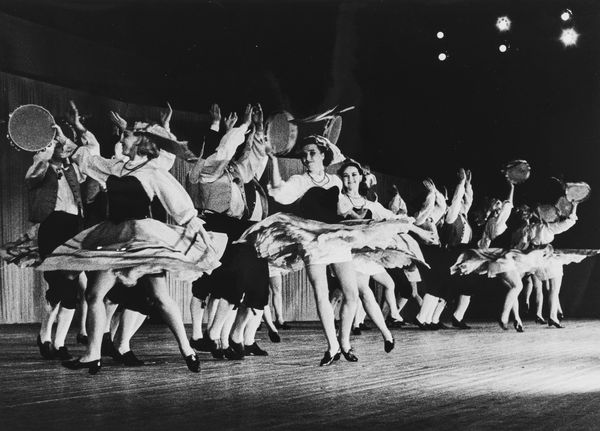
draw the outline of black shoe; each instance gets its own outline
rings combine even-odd
[[[216,359],[223,359],[224,357],[224,353],[223,349],[217,347],[218,345],[216,340],[207,339],[206,342],[208,347],[209,347],[212,357]]]
[[[56,353],[56,357],[61,360],[64,361],[68,361],[72,359],[73,359],[73,357],[65,346],[61,347],[55,351]]]
[[[354,353],[352,348],[351,348],[346,352],[345,353],[342,349],[341,352],[342,354],[347,361],[352,362],[357,362],[358,360],[358,358]]]
[[[362,333],[362,331],[360,327],[353,327],[352,330],[352,334],[356,336],[361,335]]]
[[[88,369],[89,374],[93,375],[97,374],[100,370],[102,363],[100,359],[87,362],[81,362],[80,359],[82,358],[78,358],[78,359],[67,361],[62,362],[62,366],[63,366],[71,370]]]
[[[268,332],[268,334],[270,341],[274,343],[278,343],[282,341],[281,340],[279,333],[275,331],[272,331],[269,327]]]
[[[129,351],[128,351],[123,354],[117,353],[118,354],[119,354],[119,358],[118,362],[120,362],[129,367],[136,367],[145,365],[145,362],[143,360],[139,360],[131,350]],[[115,360],[117,361],[116,357]]]
[[[557,319],[559,320],[563,320],[564,318],[564,314],[562,312],[558,312],[557,315]]]
[[[441,322],[440,322],[431,325],[435,325],[437,330],[445,330],[450,329],[450,327]]]
[[[411,323],[412,323],[420,328],[418,329],[424,330],[428,330],[429,325],[418,320],[419,319],[415,316]]]
[[[268,352],[262,349],[258,346],[256,342],[255,342],[251,345],[247,346],[246,345],[244,350],[246,355],[255,356],[268,356]]]
[[[427,324],[427,329],[432,331],[436,331],[439,330],[438,324],[433,322],[429,324]]]
[[[286,330],[290,330],[291,328],[291,326],[286,322],[281,323],[275,322],[275,327],[278,329]]]
[[[359,325],[359,326],[361,330],[366,331],[370,330],[372,328],[364,323],[364,322]]]
[[[536,316],[535,321],[535,323],[540,324],[547,324],[547,322],[544,318],[540,316]]]
[[[391,341],[385,340],[384,343],[384,351],[387,353],[389,353],[394,349],[395,345],[395,341],[393,338]]]
[[[452,317],[452,326],[462,330],[467,330],[472,328],[464,322],[464,319],[460,321],[458,321],[453,315]]]
[[[36,342],[40,352],[42,358],[47,359],[54,359],[56,356],[56,352],[52,345],[51,341],[47,341],[42,343],[41,338],[38,334],[38,336]]]
[[[203,352],[211,352],[211,344],[210,339],[206,338],[195,339],[191,338],[190,338],[189,342],[191,347],[198,351]]]
[[[565,328],[558,322],[554,321],[554,320],[549,318],[548,321],[548,326],[551,327],[553,326],[557,328]]]
[[[406,322],[402,320],[392,319],[388,319],[387,324],[388,328],[401,328],[407,325],[407,323]]]
[[[501,328],[501,329],[506,330],[508,330],[508,326],[507,323],[505,323],[500,320],[498,320],[498,323]]]
[[[229,339],[229,347],[223,351],[225,358],[232,360],[239,360],[243,359],[245,355],[244,350],[244,345],[241,343],[237,343]]]
[[[514,320],[513,325],[514,327],[517,332],[522,333],[524,332],[524,328],[523,328],[522,324],[515,321]]]
[[[112,340],[110,332],[107,332],[103,334],[103,335],[101,347],[101,356],[109,356],[113,358],[113,359],[117,356],[117,352]]]
[[[320,366],[328,366],[330,365],[334,362],[340,359],[341,351],[338,351],[335,355],[331,356],[330,352],[326,351],[323,358],[322,358],[320,362]]]
[[[76,339],[77,344],[87,345],[88,343],[88,336],[86,335],[81,334],[77,334]]]
[[[189,355],[184,357],[187,367],[190,371],[196,373],[200,372],[200,362],[196,354],[191,354]]]

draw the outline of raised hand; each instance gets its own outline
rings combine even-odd
[[[466,182],[469,183],[470,183],[472,178],[472,174],[470,170],[466,170]]]
[[[209,110],[209,114],[211,118],[211,122],[214,123],[220,123],[221,119],[221,113],[219,105],[215,103],[213,103],[210,108]]]
[[[227,132],[233,128],[237,122],[238,119],[237,114],[238,113],[232,112],[224,119],[225,131],[226,132]]]
[[[466,180],[467,176],[466,172],[464,168],[460,168],[457,174],[460,180],[462,181]]]
[[[256,130],[256,131],[261,132],[264,130],[263,121],[264,123],[264,118],[262,108],[260,104],[258,104],[253,108],[252,113],[252,123],[253,123]]]
[[[250,125],[252,120],[252,116],[253,110],[251,104],[248,104],[245,109],[243,119],[243,124]]]
[[[171,106],[168,101],[167,104],[167,110],[165,111],[161,111],[160,116],[160,122],[163,128],[167,130],[168,131],[170,131],[170,121],[172,117],[173,111],[173,110]]]
[[[119,132],[123,132],[127,127],[127,121],[124,119],[117,113],[113,111],[110,111],[111,121],[114,125],[118,128]]]
[[[435,191],[436,189],[435,185],[432,179],[430,178],[425,178],[427,179],[423,180],[423,184],[426,189],[431,192],[431,191]]]
[[[86,129],[81,122],[81,118],[78,109],[75,104],[73,100],[70,100],[69,103],[70,109],[67,113],[67,117],[69,122],[76,128],[76,130],[82,133],[86,131]]]

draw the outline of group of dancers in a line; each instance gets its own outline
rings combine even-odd
[[[481,277],[496,277],[507,287],[499,323],[506,330],[512,313],[515,330],[523,332],[518,297],[525,283],[528,297],[536,288],[537,321],[546,323],[540,311],[544,284],[549,290],[549,325],[561,328],[559,297],[563,264],[582,260],[587,254],[552,249],[553,238],[576,223],[576,201],[553,218],[524,204],[517,211],[523,223],[515,232],[507,232],[507,221],[513,209],[514,181],[507,181],[508,194],[504,200],[492,199],[469,220],[473,197],[472,174],[461,168],[449,200],[430,179],[422,181],[427,193],[420,209],[410,216],[397,188],[388,209],[376,201],[371,174],[355,160],[347,159],[325,136],[313,135],[298,140],[294,153],[301,160],[305,173],[281,179],[278,161],[267,138],[261,106],[247,106],[239,121],[235,112],[223,118],[217,104],[210,108],[211,123],[201,143],[180,142],[170,130],[171,108],[156,122],[128,122],[115,112],[110,114],[120,136],[112,158],[101,157],[99,141],[81,122],[76,106],[72,103],[68,122],[55,126],[56,136],[50,147],[36,154],[25,178],[30,195],[30,220],[40,227],[2,248],[5,259],[16,264],[36,264],[48,283],[48,306],[37,341],[43,358],[60,358],[64,367],[99,372],[104,354],[128,366],[144,365],[131,350],[130,340],[151,311],[158,314],[172,331],[189,371],[198,372],[201,366],[196,351],[208,351],[216,358],[241,359],[246,355],[267,355],[254,338],[264,313],[271,341],[279,342],[278,329],[289,327],[283,319],[281,293],[283,275],[304,268],[312,287],[327,346],[319,365],[329,365],[343,357],[350,362],[359,361],[351,343],[351,333],[358,333],[365,313],[381,333],[386,353],[396,346],[391,329],[405,324],[400,312],[410,297],[421,307],[412,322],[423,329],[446,329],[440,318],[447,304],[453,304],[452,326],[468,330],[464,317],[472,294],[482,294]],[[188,340],[180,309],[169,294],[166,276],[192,283],[192,335]],[[87,345],[84,355],[73,360],[64,343],[77,303],[81,306],[83,319],[77,341]],[[169,172],[177,156],[189,163],[185,188]],[[389,314],[387,321],[369,285],[370,278],[382,285]],[[268,307],[270,286],[274,294],[275,325]],[[340,302],[338,329],[334,319],[334,306]],[[157,208],[157,200],[170,218],[170,224]],[[325,169],[334,163],[338,166],[336,174]],[[493,247],[508,236],[507,246]],[[39,260],[30,258],[33,251],[39,251]],[[208,326],[202,331],[206,311]],[[399,299],[395,288],[402,286]]]

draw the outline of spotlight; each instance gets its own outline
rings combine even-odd
[[[575,30],[574,28],[569,28],[567,29],[563,29],[562,33],[560,37],[560,41],[562,42],[565,47],[573,46],[577,44],[577,42],[579,35]]]
[[[500,44],[502,45],[499,45],[498,49],[501,53],[505,53],[508,49],[508,46],[504,44]]]
[[[572,13],[570,9],[566,9],[561,13],[561,17],[560,15],[562,21],[569,21],[572,17]]]
[[[498,18],[496,22],[496,26],[498,30],[502,32],[509,31],[511,26],[511,22],[509,18],[507,16],[503,16]]]
[[[441,61],[445,61],[447,59],[447,55],[443,52],[438,55],[438,60]]]
[[[437,38],[439,39],[443,39],[445,35],[444,36],[444,32],[440,31],[438,31],[437,34]]]

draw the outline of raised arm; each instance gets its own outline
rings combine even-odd
[[[453,197],[450,205],[446,213],[445,222],[451,224],[455,222],[458,217],[463,205],[463,199],[465,195],[466,173],[464,169],[460,168],[458,173],[459,177],[459,181],[455,189]]]
[[[400,195],[399,191],[396,185],[392,185],[393,189],[394,195],[391,201],[389,202],[388,207],[394,214],[407,214],[407,208],[406,204]]]
[[[26,172],[25,181],[26,186],[28,189],[32,189],[42,182],[50,165],[50,160],[54,152],[55,146],[54,141],[52,144],[41,151],[34,154],[33,163]]]
[[[415,215],[415,225],[419,226],[423,224],[431,215],[436,203],[436,189],[434,184],[432,180],[428,178],[423,181],[423,184],[428,191],[426,198],[422,207]]]

